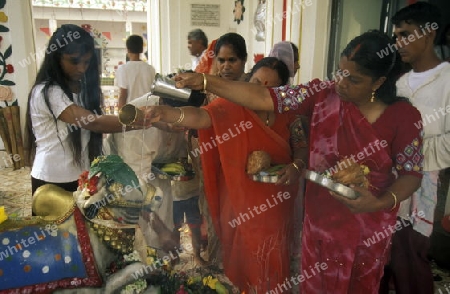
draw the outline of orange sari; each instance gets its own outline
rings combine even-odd
[[[263,150],[271,154],[272,164],[286,164],[292,162],[289,141],[289,125],[293,115],[277,115],[274,125],[268,128],[254,112],[218,97],[212,103],[205,107],[211,117],[212,128],[199,130],[200,149],[202,148],[201,160],[204,173],[204,187],[214,226],[222,246],[223,265],[225,273],[234,284],[247,293],[251,290],[258,290],[264,293],[290,277],[289,267],[290,247],[293,236],[292,232],[294,205],[298,184],[288,186],[257,182],[250,179],[245,170],[249,153],[256,150]]]

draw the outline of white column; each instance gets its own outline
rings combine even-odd
[[[9,38],[12,45],[12,54],[8,61],[14,65],[14,76],[12,79],[16,84],[13,88],[14,93],[18,100],[18,104],[20,107],[20,118],[22,133],[24,133],[25,120],[28,97],[28,93],[35,80],[37,68],[35,60],[35,48],[32,16],[31,1],[8,1],[4,11],[9,17],[6,25],[11,31],[7,33],[2,33],[4,38]],[[6,44],[2,44],[2,48],[6,48]]]
[[[147,25],[148,43],[149,63],[155,67],[156,71],[160,73],[162,71],[161,52],[161,44],[160,21],[160,0],[147,0]]]
[[[314,78],[325,78],[326,74],[327,59],[327,55],[329,43],[331,6],[331,0],[322,0],[310,1],[300,1],[306,5],[302,14],[300,61],[300,82],[307,82]]]

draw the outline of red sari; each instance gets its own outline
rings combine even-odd
[[[309,169],[320,172],[337,168],[337,162],[345,158],[354,158],[357,163],[367,165],[370,170],[368,177],[371,192],[376,196],[382,195],[395,179],[392,169],[396,168],[396,174],[403,175],[409,174],[421,177],[420,171],[423,157],[421,153],[422,132],[413,124],[421,119],[419,112],[407,102],[397,102],[388,106],[382,115],[374,123],[370,124],[355,105],[341,100],[335,92],[332,84],[326,89],[317,92],[304,100],[299,93],[312,93],[312,87],[299,86],[290,88],[282,87],[270,90],[277,110],[282,111],[294,110],[311,118],[310,135]],[[307,181],[305,197],[305,215],[303,227],[302,254],[302,274],[304,278],[301,284],[302,293],[378,293],[378,289],[388,254],[392,232],[389,226],[395,226],[397,210],[354,214],[344,205],[333,198],[326,189],[314,183]]]
[[[252,289],[258,289],[258,293],[264,293],[289,277],[289,247],[292,239],[293,211],[297,188],[297,184],[286,186],[255,182],[250,179],[245,170],[248,156],[251,151],[264,150],[271,155],[272,163],[285,164],[292,162],[289,142],[289,125],[292,115],[277,115],[274,125],[270,128],[265,125],[254,112],[218,97],[205,108],[211,117],[212,128],[199,130],[200,147],[203,147],[201,159],[204,176],[204,185],[206,197],[215,229],[222,246],[223,265],[225,273],[234,284],[247,293]],[[213,148],[206,149],[207,143],[212,144]],[[229,137],[226,141],[225,134]]]

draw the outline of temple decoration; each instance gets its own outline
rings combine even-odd
[[[233,11],[234,17],[234,21],[236,21],[239,25],[242,20],[243,22],[245,9],[244,2],[244,0],[238,0],[236,1],[235,2],[235,7]]]

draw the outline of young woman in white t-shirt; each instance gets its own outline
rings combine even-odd
[[[47,183],[53,183],[69,191],[75,191],[77,187],[77,179],[82,171],[88,169],[90,162],[102,152],[102,133],[122,132],[122,125],[116,116],[110,115],[102,115],[101,106],[101,92],[100,88],[98,58],[95,52],[94,40],[90,33],[77,25],[67,24],[57,29],[53,34],[49,41],[44,60],[29,95],[26,120],[26,145],[29,151],[32,166],[31,177],[33,195],[37,188]],[[142,127],[142,122],[135,122],[138,128]],[[134,126],[126,129],[136,128]]]

